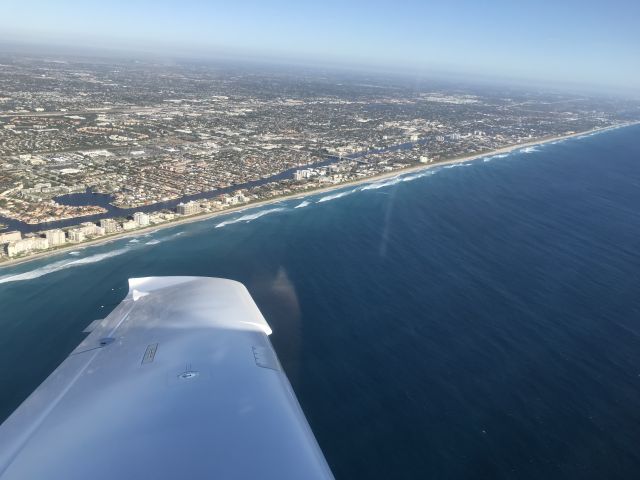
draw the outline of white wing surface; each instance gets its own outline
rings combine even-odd
[[[199,277],[148,277],[129,280],[129,294],[108,317],[91,325],[92,332],[0,427],[0,479],[155,479],[322,479],[333,478],[268,339],[271,330],[244,286],[236,281]]]

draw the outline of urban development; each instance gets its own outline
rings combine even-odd
[[[468,157],[530,143],[639,121],[640,106],[614,98],[489,87],[411,79],[392,74],[353,74],[344,72],[200,63],[165,64],[151,61],[20,56],[0,53],[0,263],[46,251],[204,215],[247,204],[298,194],[444,161]]]

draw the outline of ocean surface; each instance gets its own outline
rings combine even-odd
[[[272,341],[336,478],[398,479],[405,478],[454,479],[640,479],[640,127],[635,126],[448,167],[440,167],[366,185],[281,203],[80,250],[0,270],[0,420],[4,419],[80,343],[84,326],[105,315],[126,295],[128,277],[155,275],[199,275],[228,277],[245,282],[274,331]]]

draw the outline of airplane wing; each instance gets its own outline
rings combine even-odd
[[[129,280],[129,294],[106,318],[93,323],[91,333],[0,427],[0,479],[155,479],[329,479],[333,477],[267,337],[272,331],[243,285],[232,280],[198,277],[149,277]]]

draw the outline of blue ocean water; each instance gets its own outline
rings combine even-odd
[[[274,331],[272,341],[336,478],[636,479],[640,477],[640,142],[640,127],[636,126],[449,167],[441,167],[373,184],[282,203],[141,236],[0,270],[0,420],[5,418],[83,338],[82,329],[94,318],[101,318],[125,296],[127,277],[154,275],[203,275],[233,278],[245,282]]]

